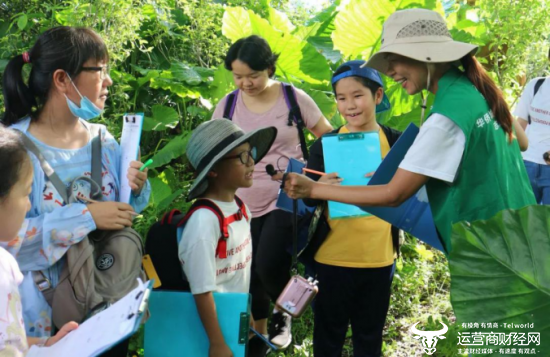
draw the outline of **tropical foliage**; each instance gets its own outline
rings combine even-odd
[[[393,12],[400,9],[419,7],[436,10],[446,17],[454,39],[480,44],[479,57],[505,93],[510,104],[514,103],[527,81],[546,72],[550,10],[542,0],[509,1],[505,0],[348,0],[324,1],[320,10],[314,10],[301,1],[278,0],[234,0],[222,1],[188,0],[19,0],[0,3],[0,71],[11,57],[29,49],[41,32],[58,25],[88,26],[99,32],[109,47],[113,82],[107,108],[101,119],[117,138],[120,134],[122,115],[127,112],[143,112],[146,116],[142,141],[143,160],[154,158],[150,179],[153,189],[150,205],[136,221],[137,228],[143,235],[154,221],[170,207],[186,209],[184,197],[192,176],[184,158],[186,143],[193,128],[210,117],[216,103],[233,88],[232,76],[223,66],[223,57],[230,43],[245,35],[256,34],[263,36],[279,55],[276,77],[303,89],[316,101],[324,114],[335,126],[342,122],[337,112],[330,84],[331,73],[344,60],[369,57],[380,45],[382,23]],[[408,237],[397,265],[392,302],[385,338],[384,352],[392,356],[409,355],[416,345],[405,331],[412,321],[426,321],[429,315],[454,321],[449,302],[449,274],[444,257]],[[420,96],[406,96],[400,86],[388,80],[385,86],[393,108],[379,117],[379,121],[399,129],[420,120]],[[297,346],[290,354],[307,356],[311,352],[312,318],[309,314],[294,326]],[[456,355],[456,345],[449,339],[440,341],[438,350],[446,356]],[[139,340],[135,340],[132,347],[139,353]]]

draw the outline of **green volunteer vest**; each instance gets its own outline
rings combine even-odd
[[[443,239],[446,249],[450,251],[451,226],[456,222],[481,220],[490,218],[500,211],[506,209],[516,209],[536,203],[520,152],[519,145],[516,139],[509,143],[507,135],[494,118],[486,100],[481,94],[459,69],[453,67],[438,81],[438,89],[430,115],[436,112],[449,118],[464,132],[466,139],[464,154],[454,182],[450,184],[440,180],[430,179],[426,186],[436,226]]]

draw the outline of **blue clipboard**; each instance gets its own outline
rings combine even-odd
[[[376,170],[382,161],[379,133],[377,130],[372,132],[364,132],[340,134],[327,134],[322,137],[323,153],[326,173],[338,172],[339,177],[343,178],[342,185],[350,186],[367,185],[371,179],[365,176],[365,175]],[[369,213],[356,206],[332,201],[328,201],[329,217],[333,219],[369,216]]]
[[[287,196],[287,194],[283,190],[279,190],[278,198],[275,206],[288,212],[293,213],[293,200]],[[287,173],[292,172],[302,174],[302,170],[306,165],[306,164],[293,158],[290,158],[287,168],[285,172]],[[302,216],[309,212],[312,212],[316,207],[310,207],[304,204],[303,200],[299,199],[298,202],[298,215]]]
[[[422,187],[418,192],[398,207],[362,207],[360,208],[388,222],[402,230],[410,234],[442,252],[446,252],[443,244],[438,234],[428,200],[426,188]],[[400,164],[419,133],[419,128],[411,123],[393,146],[371,179],[368,185],[383,185],[389,183],[395,174]]]
[[[153,291],[149,299],[149,310],[151,315],[145,326],[144,353],[145,357],[157,357],[208,356],[209,346],[209,341],[198,313],[193,295],[188,292],[162,291]],[[250,322],[250,295],[246,293],[213,293],[219,322],[225,340],[233,353],[234,357],[245,357],[247,352]]]

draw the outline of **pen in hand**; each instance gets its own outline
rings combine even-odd
[[[318,175],[323,176],[327,175],[326,173],[310,169],[304,168],[303,167],[303,172],[307,172],[309,173]],[[339,175],[338,177],[337,175],[336,179],[340,179]]]
[[[152,164],[153,164],[153,160],[151,159],[148,160],[144,163],[139,170],[140,172],[141,170],[141,172],[145,170],[145,168],[146,168]]]

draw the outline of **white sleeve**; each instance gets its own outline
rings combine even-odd
[[[448,182],[450,183],[454,182],[464,152],[466,139],[462,130],[450,119],[440,114],[434,113],[421,128],[419,133],[414,142],[399,167],[405,170]]]
[[[530,104],[533,98],[534,94],[534,87],[536,82],[539,78],[535,78],[528,83],[525,87],[523,92],[522,92],[521,96],[514,109],[513,114],[515,116],[518,118],[521,118],[525,120],[528,120]]]
[[[215,252],[220,234],[219,221],[215,214],[207,209],[199,209],[190,217],[182,233],[178,248],[178,255],[183,268],[183,271],[190,285],[192,294],[201,294],[207,292],[216,291],[216,265]]]

